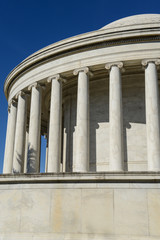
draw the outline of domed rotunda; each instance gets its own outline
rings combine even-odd
[[[1,213],[0,228],[3,239],[39,239],[94,240],[125,240],[129,239],[140,240],[155,240],[160,238],[160,138],[159,82],[160,78],[160,14],[144,14],[124,18],[111,23],[98,30],[66,39],[48,46],[31,55],[13,69],[6,79],[4,86],[5,95],[8,101],[8,120],[3,173],[0,177],[0,209]],[[46,139],[45,173],[40,173],[40,153],[41,145],[40,141],[42,134]]]

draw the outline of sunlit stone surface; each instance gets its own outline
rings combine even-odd
[[[9,110],[3,173],[0,177],[0,238],[10,240],[16,239],[52,240],[84,240],[153,240],[160,239],[160,137],[159,88],[160,71],[158,67],[160,63],[160,14],[148,14],[128,17],[111,23],[96,31],[76,36],[48,46],[27,58],[14,69],[7,78],[4,85],[5,94],[9,105]],[[40,159],[40,138],[43,134],[46,138],[46,159],[42,159],[45,163],[45,173],[39,173]]]

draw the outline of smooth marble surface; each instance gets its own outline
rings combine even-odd
[[[110,182],[114,177],[110,175],[111,179],[107,182],[103,177],[98,184],[97,180],[98,175],[90,174],[96,181],[90,183],[86,180],[87,174],[78,174],[71,183],[67,182],[72,179],[72,174],[66,174],[68,180],[61,173],[61,179],[65,181],[57,184],[54,175],[37,175],[40,182],[27,182],[35,179],[32,174],[28,179],[27,175],[21,175],[21,183],[16,184],[17,178],[10,175],[6,176],[6,180],[13,180],[12,184],[4,184],[0,180],[0,209],[1,213],[0,224],[1,239],[27,239],[25,238],[34,239],[42,238],[53,239],[84,239],[88,240],[93,239],[132,239],[136,240],[140,239],[158,239],[160,236],[159,226],[160,216],[160,206],[159,202],[160,190],[160,184],[155,185],[150,178],[147,183],[142,183],[138,178],[143,176],[154,179],[158,175],[154,173],[150,174],[145,173],[137,174],[133,173],[128,176],[128,181],[123,173],[118,173],[114,175],[119,178],[116,183]],[[131,183],[131,177],[134,178]],[[48,180],[52,180],[49,184]]]
[[[62,81],[60,78],[60,76],[56,76],[51,79],[51,96],[50,111],[49,128],[49,132],[48,151],[48,157],[47,172],[58,172],[60,171],[61,153],[61,134],[62,128],[61,123],[62,125]]]
[[[39,172],[40,164],[40,147],[41,127],[41,107],[42,95],[42,91],[41,86],[40,86],[36,83],[35,85],[31,86],[31,96],[30,115],[29,127],[28,146],[28,155],[27,160],[28,158],[27,168],[27,172],[30,173],[35,173]]]
[[[5,152],[4,156],[4,160],[3,173],[12,173],[13,159],[14,150],[15,132],[16,127],[17,111],[17,103],[16,103],[12,101],[10,104],[8,111],[8,119],[6,135]]]
[[[20,93],[18,96],[17,116],[16,121],[15,137],[14,144],[13,167],[12,172],[15,173],[21,173],[23,172],[24,164],[24,159],[25,153],[24,155],[25,149],[25,140],[26,126],[27,114],[26,116],[27,102],[27,96],[20,92]]]

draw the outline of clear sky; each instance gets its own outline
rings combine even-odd
[[[36,51],[48,45],[66,38],[83,33],[96,30],[111,22],[124,17],[137,14],[152,13],[156,13],[160,14],[160,0],[101,0],[82,0],[78,1],[74,0],[44,0],[46,1],[38,0],[0,0],[0,124],[1,128],[0,133],[0,173],[2,172],[3,164],[4,150],[6,130],[7,120],[7,101],[5,98],[3,91],[3,87],[5,79],[11,70],[25,58]],[[42,164],[41,169],[44,170],[44,164]]]

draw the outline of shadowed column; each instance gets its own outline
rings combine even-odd
[[[26,124],[26,119],[27,117],[26,112],[27,106],[27,102],[25,93],[21,92],[17,95],[18,99],[17,116],[16,124],[15,139],[14,149],[13,164],[13,173],[21,173],[23,172],[24,162],[25,142]]]
[[[38,173],[40,168],[40,146],[41,126],[41,97],[42,93],[41,92],[42,90],[40,85],[36,83],[28,88],[31,89],[31,99],[30,114],[29,131],[28,150],[28,155],[27,172],[30,173]]]

